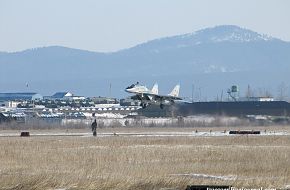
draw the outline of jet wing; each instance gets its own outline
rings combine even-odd
[[[146,100],[150,101],[151,100],[162,101],[166,100],[170,101],[175,100],[182,100],[182,98],[173,96],[165,95],[159,95],[148,93],[144,93],[142,94],[137,94],[133,96],[131,96],[131,99],[136,100]]]

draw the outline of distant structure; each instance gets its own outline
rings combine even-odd
[[[140,104],[141,103],[137,100],[134,100],[129,97],[128,98],[122,99],[120,99],[120,105],[123,106],[139,106]]]
[[[43,96],[37,93],[32,92],[26,93],[26,92],[24,93],[0,93],[0,101],[4,102],[5,101],[14,101],[18,100],[25,101],[38,100],[42,100],[43,98]]]
[[[56,92],[55,94],[50,97],[53,99],[68,99],[72,97],[74,95],[72,93],[68,92]]]
[[[237,101],[237,100],[239,97],[239,89],[237,85],[232,85],[234,86],[231,86],[230,90],[229,88],[227,92],[230,98],[231,96],[232,100]]]
[[[5,102],[4,106],[5,106],[9,108],[17,108],[19,104],[20,105],[23,101],[7,101],[9,102]]]
[[[117,99],[116,98],[102,97],[98,96],[100,97],[91,97],[90,100],[96,104],[117,104],[119,103]]]
[[[248,96],[251,94],[250,93],[250,88],[248,85],[248,95],[247,97],[239,97],[239,89],[237,85],[232,85],[230,89],[229,88],[227,92],[229,96],[229,101],[230,99],[230,97],[233,101],[237,101],[241,102],[239,101],[245,102],[243,101],[254,102],[265,102],[274,101],[274,98],[272,97],[267,96],[263,97]]]
[[[50,96],[45,96],[44,99],[53,100],[83,100],[86,98],[83,96],[75,96],[73,93],[69,92],[56,92],[54,95]]]
[[[272,97],[241,97],[237,100],[240,101],[257,101],[262,102],[260,101],[264,102],[263,101],[269,102],[267,101],[274,101],[274,98]]]

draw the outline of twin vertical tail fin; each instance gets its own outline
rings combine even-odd
[[[153,92],[151,93],[157,95],[158,93],[158,85],[159,84],[155,83],[151,91]]]
[[[178,85],[180,84],[176,85],[169,95],[169,96],[178,97],[179,95],[180,85]]]

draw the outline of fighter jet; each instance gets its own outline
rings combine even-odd
[[[148,89],[146,86],[138,84],[140,83],[138,82],[135,84],[133,84],[126,88],[125,90],[126,92],[136,94],[136,95],[129,97],[134,100],[138,100],[141,102],[140,105],[142,108],[146,108],[149,104],[159,104],[161,109],[165,108],[164,107],[164,105],[171,105],[175,103],[175,100],[183,100],[179,97],[179,93],[180,85],[176,85],[172,91],[172,92],[167,95],[159,95],[158,92],[158,85],[156,82],[154,85],[152,89],[153,90]]]

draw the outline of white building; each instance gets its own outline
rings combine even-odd
[[[242,97],[237,100],[239,101],[254,101],[265,102],[268,101],[266,102],[270,101],[274,101],[274,98],[272,97]]]
[[[70,92],[58,92],[54,94],[54,95],[46,97],[44,97],[45,99],[58,100],[83,100],[86,98],[83,96],[76,96],[74,95]]]

